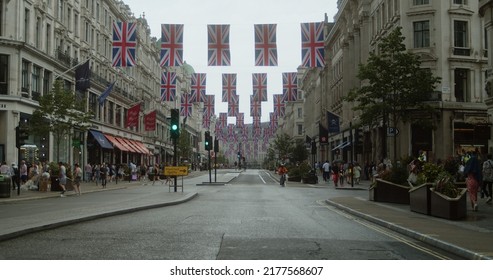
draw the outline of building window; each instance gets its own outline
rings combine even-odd
[[[414,48],[422,48],[429,47],[430,45],[430,34],[429,21],[418,21],[420,22],[415,22],[413,23],[414,29]]]
[[[29,22],[30,16],[30,11],[29,9],[25,9],[24,28],[24,40],[27,44],[29,36],[30,35],[29,30],[30,20]]]
[[[298,108],[297,113],[297,117],[300,118],[298,119],[303,118],[303,112],[302,108]]]
[[[114,105],[116,105],[112,102],[109,102],[108,115],[107,123],[108,122],[110,124],[114,124]]]
[[[303,125],[302,124],[298,124],[297,127],[298,133],[296,134],[301,135],[303,134]]]
[[[51,88],[50,82],[51,80],[52,73],[50,71],[46,70],[44,71],[43,80],[43,95],[47,95],[50,92]]]
[[[469,102],[468,98],[468,69],[461,69],[459,68],[454,70],[454,80],[455,84],[454,88],[455,92],[455,97],[457,102]]]
[[[41,23],[41,18],[37,17],[36,19],[35,34],[35,44],[36,48],[40,49],[41,39],[41,27],[42,21]]]
[[[39,101],[39,98],[41,90],[41,68],[37,66],[33,66],[32,77],[32,91],[33,99]]]
[[[79,15],[78,13],[74,13],[74,33],[76,37],[77,37],[81,36],[79,34]]]
[[[115,125],[119,127],[123,126],[122,125],[121,120],[122,119],[121,117],[121,113],[122,107],[117,105],[116,108]]]
[[[429,0],[413,0],[413,5],[417,6],[418,5],[425,5],[429,4]]]
[[[469,56],[470,54],[470,50],[468,47],[468,25],[467,21],[460,21],[456,20],[455,22],[454,20],[454,55],[458,55]]]
[[[94,117],[94,119],[98,119],[97,116],[98,104],[97,99],[97,95],[93,93],[90,93],[89,98],[89,106],[88,111],[93,113]]]
[[[22,92],[27,93],[29,92],[29,62],[28,62],[24,60],[22,62],[22,68],[21,72],[22,72],[21,90]]]
[[[4,13],[4,1],[1,1],[0,4],[0,36],[3,36],[3,29],[4,23],[3,25]]]
[[[3,95],[7,95],[8,93],[8,79],[9,67],[8,62],[9,56],[5,55],[0,55],[0,94]]]
[[[488,57],[488,42],[489,38],[487,29],[485,27],[484,32],[484,46],[483,55],[484,57]]]
[[[51,25],[49,24],[47,24],[46,28],[45,45],[45,49],[46,53],[50,54],[51,52],[52,45],[51,40]]]
[[[467,0],[453,0],[453,3],[459,5],[467,5]]]

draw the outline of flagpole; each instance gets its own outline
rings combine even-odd
[[[90,60],[90,58],[88,58],[88,59],[76,65],[71,68],[70,68],[62,73],[58,74],[60,75],[55,75],[54,80],[58,79],[58,78],[72,70],[76,68]]]

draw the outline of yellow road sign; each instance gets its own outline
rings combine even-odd
[[[188,174],[188,167],[186,166],[166,166],[164,169],[164,175],[167,176],[187,176]]]

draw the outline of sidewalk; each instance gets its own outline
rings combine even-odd
[[[478,259],[487,260],[493,259],[493,208],[491,204],[486,204],[486,198],[479,200],[479,212],[473,212],[467,197],[468,210],[466,219],[453,221],[420,214],[410,211],[409,205],[375,202],[369,200],[369,193],[370,181],[364,180],[352,187],[346,182],[344,186],[334,187],[334,182],[324,182],[320,175],[318,185],[328,186],[329,190],[333,188],[338,195],[328,198],[325,203],[347,212],[357,217],[379,225],[457,255],[465,259],[478,260]],[[354,195],[355,190],[358,194]]]

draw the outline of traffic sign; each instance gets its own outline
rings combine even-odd
[[[399,133],[399,129],[395,127],[388,127],[387,130],[387,136],[390,137],[397,136]]]
[[[164,171],[164,175],[167,176],[187,176],[188,174],[188,167],[186,166],[165,166]]]

